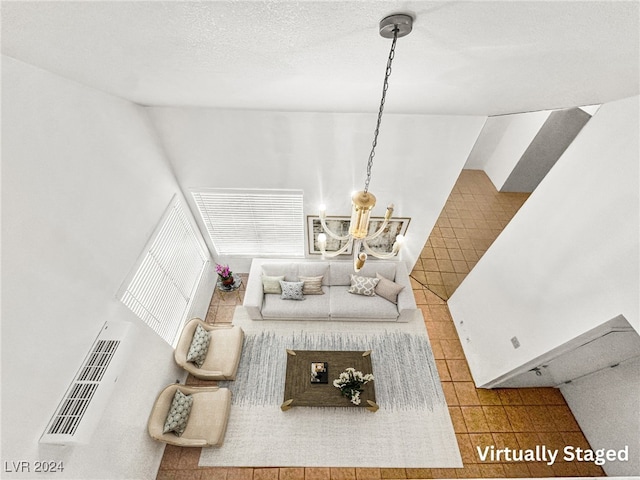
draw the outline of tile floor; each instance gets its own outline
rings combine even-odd
[[[530,195],[526,193],[499,193],[484,172],[473,170],[464,170],[455,185],[434,227],[412,272],[413,278],[443,299],[447,300]]]
[[[411,275],[416,302],[423,313],[462,456],[464,468],[452,469],[330,468],[240,468],[198,467],[200,449],[167,446],[157,476],[158,480],[355,480],[460,478],[604,476],[603,470],[591,463],[560,462],[548,467],[545,462],[518,463],[481,462],[476,447],[493,446],[497,448],[532,448],[538,445],[562,449],[566,444],[588,448],[588,444],[559,390],[548,388],[483,390],[475,388],[446,301],[527,198],[527,194],[498,193],[484,172],[464,170],[458,180]],[[217,292],[212,299],[207,318],[209,322],[231,322],[236,304],[241,303],[234,294],[221,298]],[[190,376],[187,383],[197,384],[202,382]]]

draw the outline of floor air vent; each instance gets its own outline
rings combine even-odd
[[[70,385],[53,417],[50,421],[40,441],[44,443],[62,444],[81,443],[89,429],[85,428],[85,424],[94,425],[99,418],[95,411],[100,409],[92,408],[97,403],[104,404],[111,388],[105,388],[105,384],[113,384],[116,380],[120,369],[113,364],[122,363],[113,361],[118,358],[118,350],[121,344],[121,339],[128,328],[126,324],[112,324],[105,324],[84,361],[75,378]],[[89,422],[87,416],[92,416]]]

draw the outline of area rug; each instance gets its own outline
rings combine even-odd
[[[462,463],[456,439],[422,317],[418,314],[415,321],[407,323],[373,322],[283,321],[251,321],[242,306],[237,308],[232,322],[245,330],[245,339],[241,361],[236,381],[219,383],[232,390],[232,404],[228,426],[223,446],[218,448],[202,448],[199,466],[268,467],[369,467],[392,468],[461,468]],[[376,399],[380,409],[374,413],[362,408],[296,407],[282,412],[287,350],[370,350],[375,381]]]

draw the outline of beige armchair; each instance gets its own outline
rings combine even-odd
[[[188,386],[180,384],[172,384],[164,389],[159,395],[152,409],[148,422],[148,431],[151,437],[165,443],[185,447],[209,447],[222,445],[227,426],[231,402],[231,393],[228,389],[215,386],[205,387]],[[186,395],[193,395],[193,401],[186,428],[182,435],[178,436],[173,433],[163,433],[165,421],[177,388]]]
[[[174,353],[176,363],[197,378],[205,380],[235,380],[242,350],[244,335],[244,331],[238,326],[228,325],[210,325],[195,317],[186,324],[182,332]],[[196,328],[199,324],[210,333],[211,338],[204,363],[200,368],[186,359]]]

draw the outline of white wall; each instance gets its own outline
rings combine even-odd
[[[64,461],[65,470],[50,477],[83,479],[154,478],[164,448],[150,439],[146,432],[146,423],[153,401],[162,387],[184,374],[173,365],[172,349],[114,297],[171,199],[179,189],[143,109],[128,102],[91,89],[7,57],[2,57],[2,398],[2,462],[48,460]],[[38,445],[39,438],[105,320],[132,322],[130,341],[138,347],[116,385],[110,403],[89,445],[61,448]],[[14,478],[31,477],[15,473]]]
[[[320,203],[327,205],[327,215],[350,215],[350,192],[362,189],[376,118],[375,114],[315,113],[252,111],[185,108],[149,108],[149,112],[158,130],[183,190],[201,187],[281,189],[302,189],[304,193],[304,215],[317,215]],[[484,123],[485,117],[404,115],[386,114],[383,118],[372,174],[370,190],[378,199],[372,216],[383,216],[387,205],[394,202],[396,216],[411,217],[407,239],[400,258],[412,269]],[[231,269],[248,272],[249,262],[231,261]]]
[[[504,134],[509,124],[509,116],[505,115],[503,116],[497,116],[487,117],[482,129],[470,153],[464,166],[464,169],[475,170],[484,170],[487,161],[493,154],[500,140]]]
[[[448,302],[476,384],[482,386],[618,315],[623,315],[636,330],[640,332],[639,303],[639,195],[638,96],[603,105],[582,131],[453,295]],[[515,350],[509,340],[516,335],[522,345]]]
[[[582,430],[593,449],[612,449],[619,450],[629,446],[629,461],[607,462],[603,467],[608,476],[637,476],[640,472],[639,438],[640,426],[640,357],[635,359],[621,364],[615,368],[599,372],[563,385],[560,389]]]
[[[496,188],[500,190],[524,153],[550,114],[550,110],[517,114],[489,117],[465,165],[466,169],[483,169]]]

